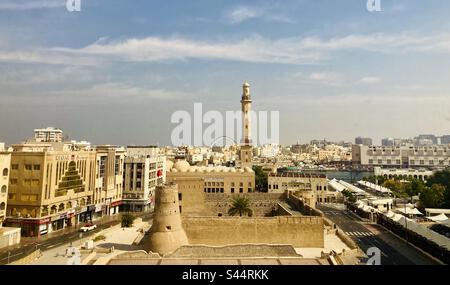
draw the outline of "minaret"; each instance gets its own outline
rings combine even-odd
[[[149,237],[146,246],[146,250],[158,253],[163,256],[172,252],[181,246],[188,244],[188,239],[182,225],[180,214],[178,192],[177,184],[170,184],[166,185],[162,185],[156,186],[155,195],[156,200],[152,227],[149,231]]]
[[[240,154],[241,168],[252,167],[252,150],[251,129],[251,117],[250,113],[251,109],[251,104],[252,102],[250,94],[250,86],[248,82],[243,83],[243,92],[241,100],[242,111],[243,115],[243,135]]]

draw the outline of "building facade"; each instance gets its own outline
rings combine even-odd
[[[119,213],[119,207],[122,203],[124,162],[125,158],[125,149],[121,147],[106,145],[95,147],[96,161],[96,170],[94,182],[94,202],[96,206],[95,214],[94,218],[99,218],[103,216],[115,215]]]
[[[40,149],[34,144],[28,150],[26,144],[12,146],[14,150],[11,154],[11,167],[9,181],[7,216],[6,225],[13,227],[21,227],[23,236],[39,236],[57,230],[91,220],[95,209],[93,198],[92,182],[95,177],[95,151],[65,151],[62,143],[58,145],[42,143]]]
[[[1,228],[4,220],[5,220],[6,216],[7,203],[9,178],[10,170],[10,162],[11,156],[10,154],[5,152],[4,153],[2,149],[0,149],[0,226]]]
[[[166,179],[166,160],[165,156],[159,154],[159,148],[152,146],[129,146],[127,149],[127,155],[125,159],[123,179],[124,179],[123,186],[123,203],[121,207],[122,211],[140,212],[147,211],[154,207],[155,197],[155,189],[157,185],[162,185]]]
[[[429,147],[406,146],[394,147],[381,147],[358,145],[353,145],[352,150],[352,159],[354,163],[366,166],[375,166],[391,168],[420,168],[437,169],[447,167],[450,165],[450,146],[444,145],[437,145]]]
[[[268,193],[282,193],[288,191],[294,192],[299,197],[305,201],[309,206],[315,208],[317,202],[322,201],[322,198],[326,198],[326,194],[328,191],[328,184],[326,175],[322,174],[315,174],[303,173],[295,171],[276,171],[278,172],[273,172],[268,175]]]
[[[168,162],[167,167],[167,174],[166,178],[168,183],[174,182],[178,184],[180,191],[184,189],[184,185],[189,186],[191,182],[197,185],[201,184],[200,190],[205,193],[225,193],[229,194],[240,193],[250,193],[255,191],[255,174],[252,169],[248,167],[239,169],[232,167],[217,166],[213,167],[203,166],[199,167],[195,166],[191,166],[184,160],[179,160],[172,164],[172,162]]]
[[[61,129],[50,127],[48,127],[44,129],[35,129],[34,132],[34,137],[37,142],[62,142],[63,140],[63,132]]]
[[[378,176],[382,176],[386,178],[393,179],[413,179],[411,178],[419,179],[425,181],[434,174],[434,171],[425,169],[402,169],[388,168],[374,167],[374,175]]]
[[[371,138],[362,137],[359,137],[355,138],[355,144],[361,144],[366,146],[370,146],[374,143],[373,142]]]

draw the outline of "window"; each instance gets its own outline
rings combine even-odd
[[[18,183],[18,180],[14,178],[10,179],[10,184],[13,185],[14,185]]]
[[[233,188],[231,188],[231,193],[234,193],[235,191],[235,189]]]
[[[18,170],[18,164],[12,164],[11,167],[12,170]]]
[[[10,193],[9,195],[8,193],[8,199],[11,200],[15,200],[16,198],[16,194],[14,194]]]
[[[252,188],[250,186],[248,189],[248,192],[252,192]]]
[[[38,165],[33,165],[33,170],[39,171],[40,169],[40,165],[36,164]]]
[[[5,168],[3,170],[3,176],[8,176],[8,170],[9,169]]]
[[[239,193],[243,193],[243,188],[239,188]]]
[[[25,170],[32,170],[32,165],[30,164],[26,164],[25,166]]]
[[[1,188],[1,193],[6,193],[7,191],[7,186],[5,185],[4,184]]]
[[[3,201],[0,205],[0,210],[5,210],[6,206],[6,205]]]

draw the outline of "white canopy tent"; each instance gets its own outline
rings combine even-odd
[[[393,192],[387,188],[380,185],[379,185],[366,181],[361,180],[357,182],[358,184],[366,187],[370,189],[383,194],[388,194]]]
[[[365,195],[366,193],[366,192],[359,188],[353,185],[342,180],[340,180],[337,182],[346,188],[344,189],[346,189],[351,192],[360,195]]]
[[[336,179],[334,179],[329,181],[328,180],[328,185],[334,189],[335,190],[339,192],[341,192],[347,188],[345,187],[339,183]]]
[[[410,219],[409,219],[402,215],[394,213],[390,211],[385,215],[389,218],[400,225],[417,234],[427,239],[448,250],[450,250],[450,239],[430,229],[424,225],[417,223]],[[450,218],[443,222],[450,224]]]
[[[424,215],[418,210],[416,209],[418,208],[411,208],[408,207],[404,208],[397,208],[396,211],[400,212],[407,215]]]
[[[440,222],[445,221],[449,219],[446,215],[442,213],[442,214],[434,216],[430,216],[426,218],[428,219],[435,222]]]

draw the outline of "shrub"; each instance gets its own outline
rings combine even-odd
[[[134,222],[135,217],[131,214],[127,213],[127,214],[122,215],[121,220],[121,227],[132,227]]]

